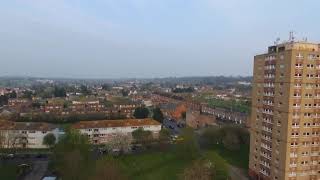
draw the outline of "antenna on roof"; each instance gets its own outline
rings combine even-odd
[[[278,38],[276,38],[275,42],[274,40],[274,45],[278,45],[280,41],[280,40],[279,36]]]
[[[290,31],[289,36],[289,42],[294,42],[295,37],[294,36],[294,32],[292,31]]]

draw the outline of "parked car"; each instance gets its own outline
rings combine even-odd
[[[25,176],[27,174],[32,171],[32,166],[29,164],[21,164],[19,165],[18,166],[18,175],[21,177]]]
[[[55,176],[46,176],[41,179],[43,180],[56,180],[58,178]]]

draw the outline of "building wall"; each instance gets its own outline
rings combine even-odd
[[[206,127],[212,125],[216,125],[216,120],[214,116],[203,115],[199,113],[201,112],[199,111],[190,111],[190,110],[186,112],[186,122],[187,126],[197,129],[197,128],[201,128]]]
[[[91,142],[94,144],[100,144],[107,143],[110,139],[111,137],[120,133],[120,134],[124,134],[130,136],[133,131],[141,127],[142,128],[145,130],[151,131],[152,132],[154,137],[158,137],[159,133],[159,132],[161,129],[161,125],[148,125],[146,126],[138,126],[118,127],[109,127],[101,128],[103,127],[97,128],[93,128],[79,129],[81,134],[87,134],[89,138],[90,142]]]
[[[57,142],[59,138],[64,133],[62,132],[57,128],[52,130],[48,131],[27,130],[0,130],[1,137],[4,138],[1,147],[4,148],[47,148],[47,146],[43,145],[43,139],[47,134],[51,133],[55,135]]]
[[[293,46],[286,45],[287,50],[280,52],[268,52],[270,53],[255,56],[254,65],[254,73],[252,97],[252,109],[250,131],[251,135],[250,150],[249,173],[252,177],[265,179],[296,180],[320,179],[319,134],[320,130],[319,121],[320,110],[318,104],[320,101],[315,97],[320,91],[320,67],[316,68],[320,63],[319,53],[317,50],[318,45],[299,45],[293,44]],[[316,58],[312,60],[308,58],[310,54],[315,54]],[[314,77],[306,77],[311,73]],[[305,104],[312,105],[305,108]],[[296,75],[301,73],[301,78]],[[310,115],[310,117],[306,117],[306,113]],[[311,97],[306,96],[306,94],[311,95]]]

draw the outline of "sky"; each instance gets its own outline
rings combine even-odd
[[[319,8],[320,0],[174,0],[10,0],[1,0],[0,11],[0,76],[64,77],[69,78],[141,78],[224,75],[229,76],[246,76],[252,74],[253,56],[264,52],[279,37],[282,41],[288,39],[290,31],[294,31],[296,36],[301,39],[307,37],[309,41],[320,42]]]

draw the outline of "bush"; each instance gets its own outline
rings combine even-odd
[[[198,143],[196,139],[195,133],[194,133],[193,129],[189,128],[184,128],[186,129],[183,129],[179,138],[181,139],[178,143],[176,149],[177,147],[177,152],[181,159],[190,159],[188,158],[195,159],[200,153],[200,151]]]
[[[143,119],[148,117],[149,115],[149,110],[147,108],[143,107],[139,107],[135,109],[133,116],[138,119]]]
[[[231,150],[237,150],[239,149],[241,144],[249,144],[250,142],[250,138],[248,130],[244,128],[237,126],[225,126],[221,128],[217,127],[212,127],[207,129],[202,133],[201,138],[201,143],[204,147],[209,148],[216,144],[218,144],[222,143],[226,149]]]

